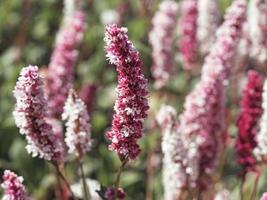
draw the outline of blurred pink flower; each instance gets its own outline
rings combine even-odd
[[[4,173],[3,178],[3,182],[1,185],[4,191],[4,195],[2,198],[2,200],[28,200],[30,199],[23,184],[23,177],[19,176],[18,176],[13,172],[12,172],[9,170],[5,170]]]
[[[248,17],[249,29],[248,27],[250,38],[252,43],[251,50],[251,55],[257,62],[261,64],[266,64],[263,66],[266,66],[267,62],[267,0],[253,0],[249,2]]]
[[[183,65],[184,69],[192,70],[194,68],[194,64],[196,61],[198,56],[197,53],[198,44],[197,37],[197,23],[198,13],[197,4],[197,0],[184,0],[180,3],[182,4],[181,9],[181,21],[180,19],[178,30],[180,31],[179,48],[182,57]]]
[[[115,113],[113,116],[112,129],[107,132],[106,136],[112,142],[109,146],[110,150],[117,152],[122,160],[135,159],[138,155],[140,151],[140,148],[136,141],[143,136],[143,122],[147,115],[147,110],[149,109],[147,97],[148,93],[148,82],[142,71],[142,61],[140,60],[139,53],[128,39],[126,28],[120,28],[115,24],[106,26],[105,40],[106,46],[106,56],[111,64],[115,64],[118,75],[118,85],[116,90],[118,94],[118,98],[116,101],[114,109]]]
[[[238,134],[235,149],[236,147],[237,159],[238,163],[243,167],[243,176],[248,172],[257,170],[255,169],[256,159],[254,158],[253,151],[257,145],[256,138],[258,131],[258,126],[259,120],[262,114],[262,101],[263,81],[263,77],[255,71],[248,71],[248,78],[247,83],[243,91],[243,94],[241,102],[241,110],[237,122],[238,130]]]
[[[206,55],[210,50],[212,46],[212,45],[215,41],[215,34],[220,22],[221,15],[219,5],[219,0],[198,0],[197,5],[198,10],[197,23],[197,38],[199,45],[200,52],[204,55]]]
[[[235,0],[226,13],[225,20],[216,33],[217,39],[205,61],[202,72],[201,80],[190,94],[186,98],[184,106],[184,111],[180,116],[180,123],[178,129],[179,134],[176,134],[177,148],[175,152],[174,159],[184,164],[189,181],[192,187],[198,186],[200,190],[205,189],[209,184],[208,179],[218,166],[220,157],[223,150],[226,130],[225,119],[225,86],[229,79],[230,72],[230,68],[241,33],[242,29],[242,25],[245,19],[246,9],[246,2],[243,0]]]
[[[47,103],[44,97],[43,88],[43,83],[41,78],[38,73],[38,66],[29,66],[22,69],[14,90],[14,95],[16,99],[16,105],[15,110],[13,114],[15,119],[15,121],[20,130],[20,134],[25,134],[28,144],[26,148],[28,152],[32,154],[33,157],[39,156],[41,158],[52,161],[61,161],[64,157],[64,150],[62,142],[60,141],[58,137],[53,131],[51,125],[47,123],[46,119],[47,115]]]
[[[263,194],[260,199],[261,200],[267,200],[267,193],[266,192],[264,193]]]
[[[67,26],[63,26],[63,29],[59,31],[48,69],[47,82],[47,86],[46,90],[48,98],[49,113],[51,117],[59,118],[63,111],[64,103],[68,95],[69,90],[73,87],[74,70],[74,66],[77,59],[78,53],[76,49],[80,43],[82,39],[85,26],[84,19],[84,14],[80,11],[76,11],[69,25]]]
[[[174,44],[173,46],[174,40],[174,34],[176,27],[178,15],[178,5],[175,1],[171,0],[165,0],[167,1],[162,1],[160,5],[159,4],[159,9],[152,20],[153,28],[149,35],[149,40],[151,44],[152,48],[152,55],[153,59],[152,74],[155,80],[155,88],[160,88],[164,86],[168,81],[171,75],[175,72],[174,59]]]
[[[62,117],[63,120],[66,121],[66,128],[67,126],[65,140],[66,144],[68,147],[68,152],[70,153],[74,153],[78,156],[81,157],[88,152],[91,148],[92,143],[91,134],[91,128],[89,122],[89,116],[87,111],[86,106],[82,100],[78,98],[77,94],[72,90],[70,90],[69,95],[65,103],[64,110]]]

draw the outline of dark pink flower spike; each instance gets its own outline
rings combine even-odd
[[[258,132],[258,123],[263,111],[261,106],[262,104],[263,79],[263,77],[255,71],[248,71],[248,78],[247,83],[243,91],[243,94],[241,102],[241,110],[237,121],[238,133],[236,144],[237,161],[243,168],[243,175],[251,171],[255,171],[256,158],[254,158],[253,151],[257,144],[256,139],[256,135]]]
[[[104,40],[106,44],[106,55],[111,64],[115,64],[118,75],[118,85],[116,90],[118,94],[118,98],[116,101],[114,109],[115,113],[113,117],[112,129],[107,132],[106,136],[112,142],[109,146],[110,150],[117,152],[121,159],[135,159],[140,152],[140,148],[136,141],[143,136],[143,122],[147,115],[147,110],[149,109],[147,97],[148,93],[148,82],[142,71],[142,61],[140,60],[139,53],[128,39],[126,28],[120,28],[115,24],[106,26],[106,31]]]

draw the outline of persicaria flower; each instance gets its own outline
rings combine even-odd
[[[47,82],[47,86],[46,90],[48,98],[49,114],[53,117],[59,118],[63,111],[64,103],[68,95],[69,90],[72,88],[74,75],[74,65],[77,59],[78,53],[76,49],[80,43],[82,39],[85,26],[84,19],[84,14],[80,11],[76,11],[73,15],[72,20],[68,26],[63,26],[63,30],[60,30],[57,36],[57,40],[53,51],[50,63],[48,69]]]
[[[200,50],[203,55],[207,54],[211,48],[215,40],[215,35],[217,27],[218,28],[221,15],[220,13],[219,4],[219,0],[198,0],[197,5],[198,3],[197,10],[198,8],[197,27],[197,38]]]
[[[69,154],[70,153],[74,153],[78,156],[81,157],[88,152],[91,148],[92,143],[91,134],[91,128],[89,122],[89,116],[87,111],[86,106],[82,100],[78,98],[77,94],[72,90],[71,90],[67,99],[64,107],[64,111],[62,115],[62,119],[66,121],[66,128],[67,126],[65,141],[68,147]]]
[[[174,139],[178,148],[173,152],[173,159],[177,162],[182,162],[191,187],[197,187],[203,191],[209,184],[207,182],[212,174],[218,166],[225,139],[225,83],[229,81],[230,68],[242,29],[242,25],[245,19],[246,9],[246,2],[243,0],[236,0],[225,14],[225,21],[218,30],[216,34],[217,38],[212,50],[205,60],[200,81],[195,88],[186,98],[184,106],[184,110],[180,117],[178,130],[178,134],[175,134],[176,139]]]
[[[182,162],[176,162],[173,158],[173,154],[177,149],[182,147],[182,141],[179,140],[180,138],[176,136],[178,128],[178,122],[176,118],[177,113],[173,107],[165,105],[162,105],[159,112],[156,114],[156,119],[160,126],[162,130],[162,140],[161,144],[163,155],[163,175],[164,197],[165,200],[172,200],[181,198],[183,188],[186,186],[186,174],[185,169]]]
[[[175,1],[171,0],[166,0],[161,3],[159,7],[159,11],[157,12],[152,20],[153,28],[149,35],[149,40],[152,46],[152,53],[153,59],[152,74],[155,80],[155,88],[161,88],[166,84],[170,77],[175,71],[173,50],[174,34],[176,26],[178,13],[178,5]]]
[[[256,136],[256,141],[257,145],[255,149],[254,150],[254,154],[259,161],[267,161],[267,82],[265,79],[264,83],[262,95],[262,105],[263,113],[260,120],[259,131]]]
[[[142,62],[140,59],[138,51],[134,47],[132,43],[128,39],[126,28],[120,28],[115,24],[106,26],[106,31],[104,40],[106,44],[107,57],[111,64],[115,64],[118,75],[118,85],[116,90],[118,94],[118,98],[116,101],[114,109],[115,113],[113,116],[112,129],[106,133],[106,137],[113,142],[109,145],[109,149],[118,153],[121,159],[135,159],[138,155],[140,151],[140,148],[136,141],[143,136],[143,122],[147,115],[147,111],[149,108],[147,99],[148,91],[148,81],[144,76],[142,70]]]
[[[1,185],[4,191],[4,195],[2,198],[2,200],[28,200],[30,199],[23,184],[23,177],[19,176],[18,176],[13,172],[12,172],[9,170],[5,170],[4,173],[3,178],[3,182]]]
[[[261,199],[259,200],[267,200],[267,192],[265,192],[261,197]]]
[[[251,47],[251,56],[260,64],[267,64],[267,0],[254,0],[249,2],[249,7],[248,13],[249,33],[252,44]]]
[[[197,21],[198,13],[197,4],[197,0],[186,0],[182,1],[182,6],[181,10],[182,12],[181,21],[179,22],[180,38],[179,45],[179,49],[181,53],[182,59],[184,64],[183,65],[184,68],[189,70],[193,69],[193,68],[198,56],[197,53],[198,44],[197,37]]]
[[[20,130],[20,133],[26,136],[28,144],[26,148],[29,153],[34,157],[38,156],[47,160],[56,162],[64,159],[64,150],[63,145],[61,141],[58,136],[54,133],[50,124],[46,122],[47,112],[47,102],[44,96],[43,87],[43,83],[41,78],[38,73],[38,66],[29,66],[22,69],[14,90],[14,95],[16,99],[16,105],[15,110],[13,114],[15,119],[15,121]]]
[[[258,123],[260,118],[262,114],[262,101],[263,81],[263,77],[256,72],[252,70],[248,72],[248,79],[244,89],[242,98],[241,103],[241,110],[237,121],[238,133],[236,144],[235,149],[236,147],[237,159],[238,163],[243,167],[243,175],[251,171],[255,171],[256,158],[254,158],[253,151],[257,144],[256,139],[256,135],[258,132]]]

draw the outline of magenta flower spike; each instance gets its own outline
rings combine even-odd
[[[77,95],[73,90],[70,90],[69,95],[67,99],[64,107],[64,111],[62,115],[62,119],[67,122],[66,123],[66,128],[67,126],[65,141],[68,148],[69,153],[74,153],[81,158],[84,154],[85,154],[90,150],[92,145],[91,132],[91,128],[89,122],[89,117],[86,106],[84,103]]]
[[[180,31],[179,48],[180,53],[182,58],[183,64],[184,69],[188,70],[192,70],[197,59],[198,55],[197,48],[198,48],[197,33],[197,23],[198,13],[197,4],[197,0],[184,0],[182,1],[181,12],[181,21],[180,19],[178,30]]]
[[[183,112],[180,116],[179,130],[175,140],[179,147],[175,153],[174,159],[185,164],[186,171],[191,187],[199,187],[200,190],[204,189],[208,186],[207,179],[215,170],[219,163],[219,159],[222,153],[226,130],[225,129],[225,85],[228,81],[230,72],[230,68],[241,33],[242,29],[242,25],[245,19],[246,11],[246,1],[242,0],[235,0],[226,13],[224,22],[218,30],[216,41],[212,48],[213,49],[206,58],[203,68],[201,79],[195,88],[186,98]]]
[[[251,56],[260,64],[264,66],[262,67],[266,67],[267,63],[267,0],[252,0],[254,1],[250,1],[249,5],[248,14],[249,33],[252,45],[251,46]]]
[[[77,48],[82,41],[84,29],[85,29],[84,16],[83,12],[79,11],[76,11],[71,19],[70,18],[68,26],[63,26],[63,29],[59,31],[56,42],[49,65],[48,69],[47,82],[47,86],[46,90],[48,98],[49,114],[51,117],[60,118],[63,111],[64,102],[67,98],[69,90],[73,87],[74,70],[74,66],[78,56]]]
[[[9,170],[5,170],[4,173],[3,178],[3,182],[1,185],[4,191],[4,195],[2,198],[2,200],[28,200],[30,199],[23,184],[23,177],[19,176],[18,176],[13,172],[12,172]]]
[[[16,124],[20,130],[20,133],[26,136],[28,144],[26,148],[29,153],[34,157],[38,156],[47,160],[55,162],[61,162],[64,158],[64,148],[62,143],[57,134],[54,133],[50,124],[46,122],[47,112],[47,104],[46,100],[44,96],[43,87],[43,83],[41,78],[38,73],[38,66],[29,66],[22,69],[14,90],[14,95],[16,99],[16,105],[15,110],[13,113],[15,120]]]
[[[263,81],[263,77],[255,71],[248,71],[248,79],[245,87],[243,91],[243,94],[241,102],[241,110],[237,121],[238,133],[236,144],[237,161],[243,168],[243,176],[248,172],[257,170],[255,168],[256,160],[253,154],[254,147],[257,147],[256,136],[258,132],[259,121],[263,111],[262,106],[261,108],[262,103]]]
[[[153,59],[152,74],[155,80],[154,86],[158,89],[166,85],[171,75],[175,73],[174,56],[174,44],[173,46],[174,40],[174,35],[176,27],[178,15],[178,5],[175,1],[171,0],[165,0],[167,1],[162,1],[160,5],[159,4],[159,9],[155,15],[152,20],[153,28],[149,35],[149,40],[151,44],[152,48],[152,55]]]
[[[116,152],[122,160],[135,159],[140,152],[140,148],[136,141],[143,136],[143,122],[147,115],[147,110],[149,109],[147,97],[148,93],[148,82],[142,71],[142,61],[140,60],[139,53],[128,39],[126,28],[120,28],[115,24],[106,26],[105,40],[106,46],[106,56],[111,64],[115,64],[118,75],[118,85],[116,90],[118,94],[118,98],[115,104],[112,126],[111,130],[107,132],[106,136],[111,142],[109,149]]]

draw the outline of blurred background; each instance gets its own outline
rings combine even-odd
[[[112,19],[118,20],[121,25],[128,28],[129,37],[139,51],[144,62],[144,68],[145,76],[150,80],[150,90],[149,99],[150,107],[149,116],[145,123],[144,137],[139,141],[142,149],[141,155],[136,161],[129,164],[123,172],[121,185],[127,192],[127,199],[132,200],[158,200],[162,199],[163,191],[161,176],[161,164],[160,131],[155,122],[155,113],[162,103],[167,103],[175,107],[180,113],[185,97],[198,80],[199,74],[190,74],[183,69],[177,57],[176,62],[177,73],[164,89],[164,92],[153,90],[153,81],[150,70],[152,64],[151,48],[148,42],[148,34],[151,28],[151,19],[158,7],[160,0],[83,0],[86,19],[86,29],[83,41],[80,46],[79,58],[75,67],[75,89],[80,90],[83,86],[90,85],[95,92],[90,105],[90,112],[94,144],[92,149],[85,158],[85,169],[87,177],[97,180],[104,185],[113,185],[119,164],[119,160],[115,154],[107,149],[108,142],[103,135],[111,124],[114,102],[116,98],[115,88],[117,83],[115,67],[108,64],[105,57],[103,37],[105,24],[109,23]],[[0,0],[0,176],[4,169],[10,169],[15,171],[24,178],[27,189],[33,198],[42,200],[53,199],[53,187],[55,180],[53,173],[54,169],[49,163],[37,158],[33,159],[25,150],[25,141],[16,128],[12,114],[15,102],[12,92],[21,68],[30,64],[38,66],[45,70],[49,62],[56,35],[61,23],[63,4],[62,0]],[[239,182],[237,178],[238,168],[234,160],[234,153],[231,138],[235,136],[236,130],[233,122],[230,126],[230,144],[228,149],[222,179],[218,184],[218,189],[227,188],[231,190],[234,195],[238,193]],[[78,181],[76,171],[77,167],[71,155],[66,164],[66,173],[69,180],[73,183]],[[220,0],[220,7],[222,13],[230,4],[231,0]],[[231,113],[235,116],[237,104],[232,103],[228,106]],[[260,178],[260,189],[264,191],[265,178]],[[250,190],[249,183],[246,189]]]

